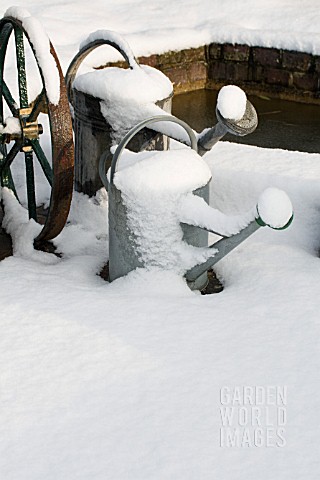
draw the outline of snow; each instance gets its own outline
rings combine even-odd
[[[100,105],[101,111],[107,122],[114,130],[116,139],[119,141],[129,129],[146,118],[160,114],[165,115],[166,113],[159,107],[155,103],[171,96],[173,89],[171,82],[162,72],[146,65],[142,65],[133,69],[125,69],[114,67],[107,68],[103,70],[98,70],[77,76],[73,83],[73,87],[80,91],[91,95],[101,100]]]
[[[244,116],[246,108],[246,104],[247,100],[245,92],[240,88],[234,85],[228,85],[221,88],[218,95],[217,102],[217,107],[222,116],[227,119],[240,120]]]
[[[143,159],[139,160],[140,154],[135,155],[136,163],[115,173],[114,184],[121,193],[122,200],[126,208],[128,234],[134,238],[137,256],[146,268],[155,267],[176,272],[182,275],[191,267],[206,260],[212,254],[211,250],[191,246],[182,240],[183,232],[180,226],[179,206],[187,194],[207,184],[211,178],[211,174],[207,165],[194,150],[176,150],[158,153],[141,154]]]
[[[27,210],[18,203],[12,191],[6,188],[2,188],[1,193],[2,198],[5,208],[5,215],[2,223],[3,227],[13,238],[13,250],[15,255],[20,256],[32,256],[34,252],[33,245],[34,240],[41,230],[41,226],[34,221],[29,221]]]
[[[12,191],[5,187],[1,191],[2,200],[4,204],[4,215],[2,225],[6,232],[10,234],[12,238],[13,250],[13,254],[18,257],[32,259],[41,263],[49,264],[53,264],[57,263],[57,258],[44,252],[34,250],[33,243],[34,239],[37,237],[41,230],[41,226],[32,219],[29,220],[27,210],[19,204]]]
[[[113,130],[112,134],[114,143],[119,143],[126,133],[128,133],[130,129],[142,121],[152,117],[163,116],[168,115],[168,112],[152,102],[144,103],[138,103],[134,98],[129,101],[123,101],[120,99],[114,103],[102,101],[100,103],[101,112],[108,124],[112,126]],[[187,144],[190,142],[189,137],[183,128],[178,125],[164,121],[148,125],[154,130],[182,141],[182,142]]]
[[[257,209],[260,216],[263,222],[275,229],[284,227],[289,221],[292,216],[292,205],[290,200],[286,193],[276,188],[267,188],[260,196],[258,202]]]
[[[106,120],[107,124],[112,126],[114,142],[119,142],[124,135],[134,126],[147,118],[159,115],[166,115],[165,111],[155,104],[172,96],[173,86],[168,77],[158,70],[146,65],[138,65],[129,46],[122,36],[109,31],[98,31],[90,35],[87,40],[80,45],[81,48],[93,41],[100,38],[116,43],[126,54],[133,68],[125,68],[111,67],[101,70],[90,71],[77,76],[73,83],[74,88],[101,100],[100,105],[101,112]],[[171,134],[173,127],[169,124],[156,125],[156,130]],[[179,125],[174,127],[178,137],[188,141],[188,137]]]
[[[26,9],[18,7],[9,7],[3,16],[8,17],[12,17],[21,21],[22,25],[26,32],[34,49],[37,60],[43,76],[47,95],[50,102],[56,105],[59,103],[60,95],[60,78],[58,69],[54,58],[50,52],[50,41],[42,25],[38,19],[30,15],[30,14]]]
[[[136,56],[165,52],[173,48],[178,50],[192,47],[196,47],[213,42],[223,43],[228,42],[301,51],[320,55],[320,14],[315,0],[304,0],[300,2],[284,0],[280,3],[275,0],[256,2],[252,0],[241,1],[229,0],[222,3],[217,0],[188,0],[187,2],[163,0],[150,0],[147,4],[141,1],[125,0],[111,1],[106,3],[99,0],[92,0],[88,2],[71,0],[54,3],[50,0],[41,1],[41,6],[34,0],[28,0],[27,9],[40,20],[57,50],[65,72],[80,45],[90,33],[100,29],[109,29],[124,35]],[[88,58],[87,63],[96,64],[101,58],[101,63],[105,63],[106,55],[102,46]],[[106,47],[108,51],[107,57],[111,60],[121,59],[121,55],[113,49]],[[2,14],[12,5],[11,0],[1,0]],[[27,3],[20,1],[19,9]]]
[[[0,263],[1,306],[0,311],[0,420],[0,478],[14,480],[65,480],[69,479],[170,480],[255,479],[308,480],[318,478],[320,469],[318,450],[319,428],[319,288],[320,280],[319,257],[320,155],[259,148],[219,142],[204,158],[212,174],[210,206],[229,216],[236,217],[250,211],[264,190],[271,187],[286,191],[292,202],[296,217],[288,230],[280,231],[262,228],[216,265],[215,269],[225,288],[221,294],[204,296],[190,291],[180,274],[155,267],[149,271],[139,269],[109,284],[97,275],[108,260],[107,196],[103,189],[92,199],[80,194],[74,195],[68,223],[55,242],[62,257],[32,251],[32,241],[38,228],[22,211],[8,191],[3,191],[8,228],[15,232],[14,244],[15,254]],[[43,25],[56,48],[65,70],[83,39],[92,31],[106,27],[124,34],[136,55],[197,46],[212,41],[228,41],[320,53],[320,12],[315,1],[247,2],[205,0],[132,2],[131,0],[78,2],[45,0],[41,3],[29,0],[28,9]],[[263,425],[263,448],[248,442],[245,447],[220,447],[221,411],[220,393],[222,386],[234,390],[235,386],[286,387],[288,408],[284,447],[266,447],[267,435],[277,432]],[[155,238],[160,234],[166,212],[161,209],[152,232]],[[3,11],[10,6],[10,0],[2,0]]]
[[[30,17],[31,14],[30,14],[28,10],[22,7],[18,6],[10,6],[5,12],[3,16],[4,17],[12,17],[17,19],[21,21],[21,22],[26,18]]]
[[[211,173],[207,165],[195,151],[190,149],[161,152],[144,152],[142,154],[134,154],[136,160],[134,165],[122,169],[114,175],[114,184],[126,195],[130,196],[133,200],[143,196],[146,198],[153,195],[170,195],[176,198],[179,194],[184,194],[206,185],[211,180]],[[124,154],[124,164],[128,163],[125,158]],[[133,156],[129,154],[129,158]]]
[[[188,195],[180,202],[179,209],[179,218],[181,222],[191,225],[195,225],[222,236],[230,236],[238,233],[257,217],[256,209],[252,208],[244,214],[232,216],[227,216],[218,210],[211,207],[201,198],[194,195]]]
[[[90,33],[86,40],[80,43],[79,49],[82,49],[89,45],[90,43],[103,40],[112,44],[116,44],[122,51],[126,56],[129,62],[129,66],[134,69],[139,67],[133,53],[129,45],[124,38],[124,37],[115,32],[108,30],[98,30],[95,32]]]
[[[134,100],[138,103],[144,103],[155,102],[164,99],[172,94],[172,85],[169,79],[160,71],[146,65],[142,65],[134,69],[125,69],[112,67],[80,75],[74,81],[73,86],[80,91],[101,99],[107,102],[117,102],[121,101],[126,102]]]
[[[317,254],[320,230],[318,225],[320,156],[223,143],[218,145],[205,157],[213,174],[211,189],[213,207],[234,215],[249,210],[263,190],[273,184],[288,191],[295,207],[295,219],[289,230],[276,232],[262,228],[215,267],[226,288],[221,294],[204,297],[190,291],[179,274],[154,268],[148,272],[138,270],[108,285],[96,275],[107,259],[107,202],[103,190],[93,199],[75,193],[68,225],[55,242],[63,256],[50,265],[35,257],[14,255],[0,263],[1,297],[1,421],[3,432],[0,447],[5,453],[0,458],[1,477],[15,479],[119,478],[124,479],[212,479],[213,475],[227,479],[258,478],[268,480],[276,474],[284,480],[314,478],[318,475],[317,433],[319,393],[318,309],[319,260]],[[219,431],[221,427],[219,392],[221,387],[235,385],[286,385],[288,392],[288,420],[285,430],[286,445],[282,448],[220,448]],[[160,214],[157,218],[155,237],[162,225]]]
[[[14,134],[15,133],[21,133],[21,127],[19,119],[18,119],[14,117],[7,117],[5,120],[4,125],[1,125],[0,123],[0,133]]]

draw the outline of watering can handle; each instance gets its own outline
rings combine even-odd
[[[109,39],[103,37],[103,33],[108,31],[102,31],[101,36],[96,38],[82,47],[72,60],[68,68],[65,78],[65,80],[69,102],[73,105],[72,85],[75,78],[80,65],[90,52],[91,52],[97,47],[104,45],[108,45],[113,47],[121,53],[128,65],[130,69],[133,69],[140,66],[137,60],[134,56],[129,46],[123,40],[119,38],[119,44],[115,39],[115,35],[112,31],[113,36]]]
[[[121,141],[118,146],[113,156],[111,164],[110,177],[110,184],[113,184],[114,174],[115,174],[118,160],[122,152],[131,139],[143,128],[154,123],[165,122],[170,122],[175,123],[179,125],[184,128],[188,135],[190,139],[190,144],[191,148],[197,152],[197,139],[194,132],[190,126],[186,123],[179,119],[171,115],[158,115],[144,120],[132,128],[125,136]],[[100,174],[102,181],[107,189],[107,180],[104,169],[105,161],[105,155],[102,155],[100,163]]]

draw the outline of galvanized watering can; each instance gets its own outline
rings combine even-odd
[[[131,228],[128,221],[128,209],[124,200],[121,190],[117,188],[114,181],[121,154],[130,140],[143,128],[159,122],[171,122],[184,129],[190,140],[191,149],[198,152],[198,141],[192,129],[184,122],[172,116],[161,115],[144,120],[130,130],[120,143],[113,154],[109,176],[106,175],[105,168],[106,157],[110,158],[110,151],[105,154],[101,159],[99,168],[102,181],[108,191],[109,199],[109,280],[112,281],[127,274],[138,267],[146,268],[150,266],[143,259],[139,251],[139,244],[136,231]],[[189,225],[182,221],[180,226],[183,233],[183,243],[208,251],[206,260],[199,264],[195,264],[184,273],[189,287],[193,290],[202,290],[207,285],[207,270],[211,267],[262,226],[268,225],[268,220],[264,221],[259,214],[259,203],[246,227],[236,234],[222,239],[208,247],[208,231],[218,233],[212,229],[192,221]],[[200,201],[203,209],[211,209],[208,205],[209,189],[208,183],[190,193],[206,201],[205,207]],[[274,226],[270,224],[271,228],[284,229],[291,223],[293,216],[291,211],[289,217],[280,225]],[[153,229],[157,229],[156,223]],[[141,223],[145,220],[141,218]]]
[[[57,56],[51,43],[46,46],[47,57],[55,64],[56,79],[47,75],[47,64],[34,47],[37,43],[36,31],[26,29],[19,13],[14,6],[0,22],[0,77],[4,70],[7,46],[11,35],[15,45],[18,73],[19,99],[15,99],[4,79],[0,80],[0,94],[4,108],[0,113],[0,161],[0,184],[16,191],[10,167],[20,152],[25,156],[26,188],[29,218],[46,222],[35,241],[37,248],[52,248],[47,242],[57,236],[66,222],[72,195],[73,179],[73,150],[72,127],[64,79]],[[196,138],[190,127],[183,122],[170,116],[153,117],[140,123],[123,138],[113,156],[110,181],[106,178],[104,159],[99,167],[101,179],[109,191],[110,243],[110,280],[123,276],[137,267],[148,267],[149,263],[143,261],[135,238],[137,233],[129,228],[127,212],[122,193],[115,185],[114,180],[117,162],[123,150],[136,134],[140,134],[137,149],[150,148],[150,139],[154,140],[154,131],[142,136],[142,128],[162,122],[178,124],[184,132],[184,139],[171,132],[160,132],[185,143],[202,156],[228,132],[240,136],[249,134],[257,127],[257,114],[248,99],[243,117],[237,120],[216,110],[218,122],[213,128],[206,130]],[[99,99],[95,98],[93,110],[87,106],[87,98],[79,94],[79,108],[75,104],[76,149],[79,169],[76,169],[76,189],[92,196],[100,186],[100,180],[97,172],[100,155],[111,143],[107,123],[100,117]],[[255,219],[238,234],[225,238],[208,248],[208,231],[215,231],[211,227],[183,218],[178,226],[185,244],[208,252],[206,261],[198,261],[184,272],[191,288],[202,288],[207,281],[206,270],[267,221],[263,222],[257,213]],[[73,97],[72,83],[81,62],[94,48],[102,44],[111,45],[123,55],[131,70],[138,65],[130,49],[118,35],[108,31],[98,31],[89,37],[71,63],[67,73],[66,80],[71,104]],[[25,50],[28,42],[37,63],[42,83],[38,96],[32,100],[28,97]],[[36,198],[35,180],[33,163],[36,158],[51,188],[50,205],[46,212]],[[47,114],[52,144],[52,167],[39,143],[43,128],[38,121],[39,114]],[[210,209],[208,181],[191,190],[192,197],[199,198],[202,210]],[[160,99],[163,109],[170,108],[172,91],[167,98]],[[93,126],[92,117],[98,114],[98,124]],[[90,162],[88,162],[87,145],[90,145]],[[13,131],[9,125],[11,121],[16,126]],[[47,35],[42,31],[41,37]]]

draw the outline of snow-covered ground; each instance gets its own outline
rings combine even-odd
[[[215,267],[226,288],[218,295],[204,296],[190,291],[181,277],[169,270],[137,271],[108,285],[97,274],[108,259],[107,195],[102,189],[94,199],[75,193],[68,225],[55,242],[62,255],[61,259],[32,249],[32,237],[37,226],[27,220],[10,193],[4,192],[6,204],[15,217],[8,216],[9,227],[16,231],[16,255],[0,263],[0,384],[0,478],[6,480],[232,480],[317,479],[320,472],[318,441],[320,420],[319,356],[320,214],[320,155],[264,149],[220,142],[205,158],[212,172],[211,205],[230,215],[235,215],[251,209],[262,191],[271,186],[284,189],[291,198],[295,213],[294,222],[287,231],[276,231],[263,227]],[[120,1],[65,2],[46,0],[41,3],[30,1],[24,6],[41,21],[52,40],[65,68],[82,40],[92,31],[106,27],[124,34],[136,54],[200,45],[205,41],[237,40],[319,52],[320,16],[315,2],[280,2],[269,1],[255,2],[178,1],[146,2]],[[287,402],[275,402],[270,393],[278,387],[286,392]],[[251,392],[264,392],[265,399],[247,396],[245,401],[237,394],[244,388]],[[225,420],[225,404],[240,416]],[[238,439],[232,448],[228,428]],[[277,418],[274,413],[281,408],[287,415]],[[235,393],[228,400],[221,394],[226,391]],[[4,10],[11,4],[4,0],[1,6]]]
[[[161,53],[168,50],[200,46],[212,42],[233,42],[253,45],[291,49],[320,55],[320,12],[316,0],[262,0],[258,2],[254,0],[226,0],[222,2],[218,0],[150,0],[146,2],[142,0],[93,0],[89,2],[84,0],[44,0],[40,3],[34,0],[22,1],[1,0],[0,16],[12,5],[19,5],[27,9],[40,20],[57,50],[64,69],[66,69],[81,43],[89,33],[102,29],[114,30],[124,35],[136,55],[148,55],[154,53]],[[115,53],[109,48],[108,57]]]

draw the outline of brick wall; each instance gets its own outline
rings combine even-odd
[[[204,88],[218,89],[229,83],[234,83],[244,88],[247,93],[257,94],[309,103],[320,104],[320,56],[314,56],[310,54],[273,48],[251,47],[246,45],[220,44],[213,43],[202,47],[153,55],[139,58],[140,63],[150,65],[163,71],[170,79],[174,83],[175,93],[179,93]],[[123,65],[121,62],[115,65]]]
[[[204,45],[203,47],[189,49],[178,51],[172,51],[161,54],[156,54],[146,57],[139,57],[138,60],[141,64],[149,65],[158,69],[168,76],[173,83],[175,93],[179,93],[206,88],[208,77],[207,49]],[[107,66],[118,66],[122,67],[126,66],[125,62],[118,62],[110,64],[104,65],[98,68],[103,68]]]
[[[305,53],[271,48],[251,47],[246,45],[212,44],[207,47],[208,77],[207,88],[217,88],[226,83],[234,82],[252,93],[265,93],[273,96],[311,103],[320,103],[320,57]]]

